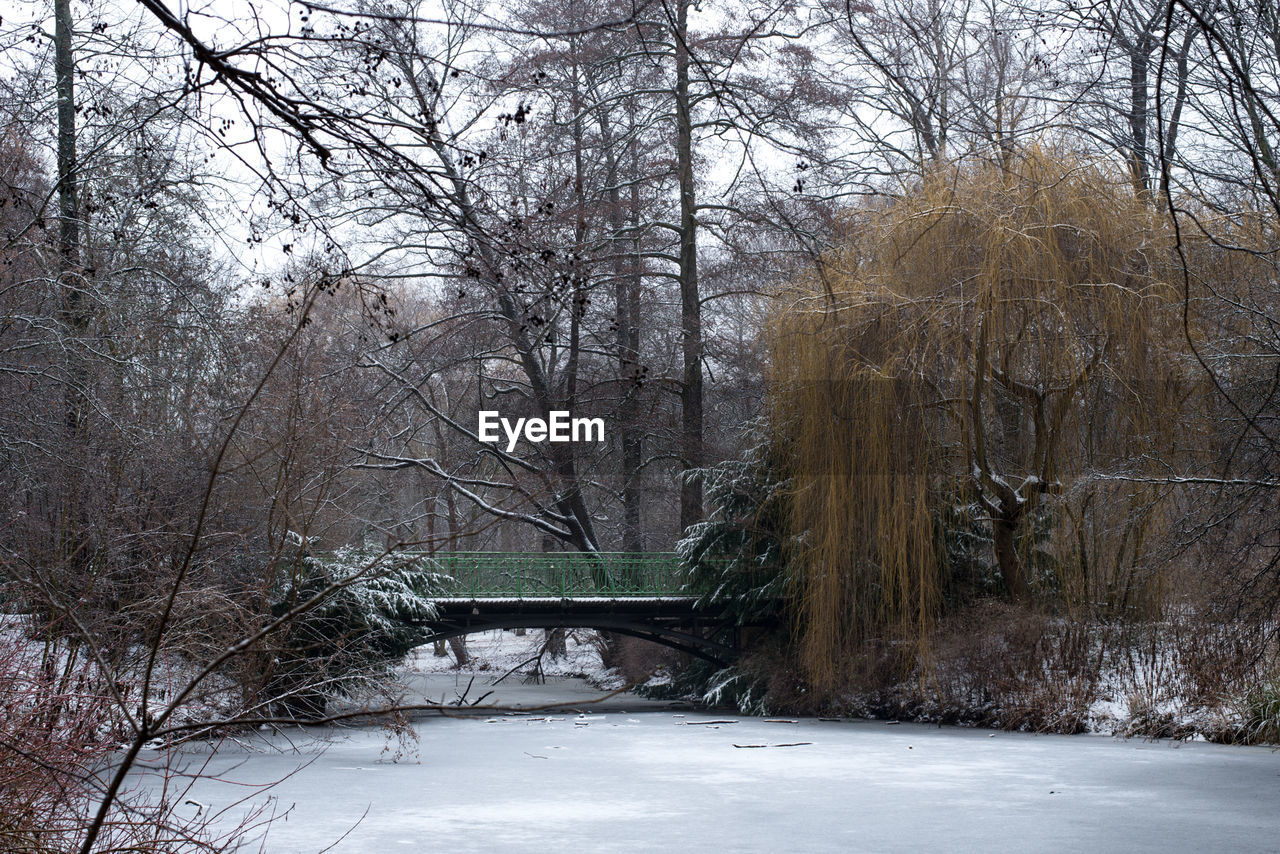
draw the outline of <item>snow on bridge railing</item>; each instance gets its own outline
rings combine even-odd
[[[498,552],[436,552],[431,558],[440,572],[451,579],[443,592],[444,597],[472,598],[599,597],[683,597],[693,595],[683,588],[683,574],[678,556],[673,553],[601,552],[594,553],[564,552],[505,553]]]

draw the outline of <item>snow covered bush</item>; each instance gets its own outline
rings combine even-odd
[[[752,632],[742,660],[725,669],[700,660],[692,663],[669,683],[647,691],[652,695],[690,697],[708,705],[733,707],[744,713],[760,714],[779,704],[771,695],[776,677],[788,669],[775,663],[785,647],[786,625],[785,523],[787,482],[779,477],[776,452],[761,440],[739,458],[725,461],[699,472],[711,512],[707,519],[690,527],[675,547],[687,574],[686,587],[699,595],[698,607],[709,607],[733,617],[741,627],[760,623]],[[751,432],[759,439],[763,430],[755,424]]]
[[[435,613],[430,596],[440,585],[441,576],[430,570],[421,557],[404,558],[371,548],[346,547],[327,554],[301,553],[284,571],[272,609],[273,618],[297,611],[272,647],[268,691],[280,710],[289,717],[314,718],[324,715],[328,701],[337,696],[351,696],[376,677],[384,675],[412,649],[424,642],[426,631],[418,624]]]
[[[1230,742],[1248,744],[1280,744],[1280,680],[1272,680],[1247,692],[1233,703],[1239,723],[1227,730],[1227,737],[1222,739]]]
[[[0,652],[0,851],[61,851],[81,820],[82,778],[87,767],[104,757],[108,749],[98,730],[101,721],[108,716],[111,704],[108,698],[87,688],[75,677],[62,678],[54,662],[42,655],[41,645],[27,638],[15,627],[4,631],[4,645]]]
[[[34,631],[28,618],[6,615],[0,625],[0,851],[27,854],[69,854],[80,851],[110,775],[104,773],[118,756],[122,738],[120,701],[89,657]],[[203,817],[192,817],[183,805],[183,795],[191,781],[162,758],[149,769],[167,784],[159,794],[128,786],[119,791],[98,825],[96,851],[163,852],[212,852],[236,849],[250,831],[263,832],[267,825],[258,809],[250,807],[243,822],[233,820],[214,830]],[[130,686],[118,683],[115,691],[127,695]]]
[[[787,483],[778,478],[768,447],[759,443],[740,458],[728,460],[699,472],[712,513],[706,520],[691,526],[675,547],[687,572],[687,586],[700,595],[699,606],[714,605],[728,609],[740,624],[775,614],[785,589],[783,542]]]

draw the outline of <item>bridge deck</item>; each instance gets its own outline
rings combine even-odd
[[[691,606],[698,598],[693,596],[574,596],[568,597],[540,596],[491,596],[447,595],[434,597],[433,601],[440,604],[450,604],[473,605],[481,607],[510,606],[522,604],[532,607],[562,607],[572,605],[588,606],[593,605],[622,605],[629,609],[651,605],[670,605]]]
[[[677,555],[670,553],[535,553],[445,552],[429,556],[434,569],[446,577],[440,590],[434,596],[436,615],[420,622],[438,639],[498,628],[550,628],[580,626],[627,634],[660,643],[723,666],[735,656],[735,647],[716,638],[734,631],[733,623],[716,609],[706,613],[695,608],[697,597],[684,588],[684,575]]]
[[[440,552],[430,556],[436,567],[448,580],[439,595],[439,599],[501,599],[505,600],[550,599],[636,599],[689,598],[683,586],[684,578],[678,557],[672,553],[569,553]]]

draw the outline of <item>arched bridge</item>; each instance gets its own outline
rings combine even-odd
[[[723,613],[694,607],[698,597],[684,589],[680,561],[673,553],[540,553],[438,552],[430,556],[439,572],[448,578],[444,591],[434,599],[438,615],[425,623],[436,640],[493,629],[583,627],[624,634],[646,639],[722,665],[736,657],[736,625]]]

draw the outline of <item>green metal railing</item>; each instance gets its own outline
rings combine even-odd
[[[439,571],[451,579],[443,592],[445,596],[476,598],[577,597],[666,597],[691,595],[683,589],[679,558],[674,553],[584,553],[562,552],[543,553],[437,552],[432,557]]]

